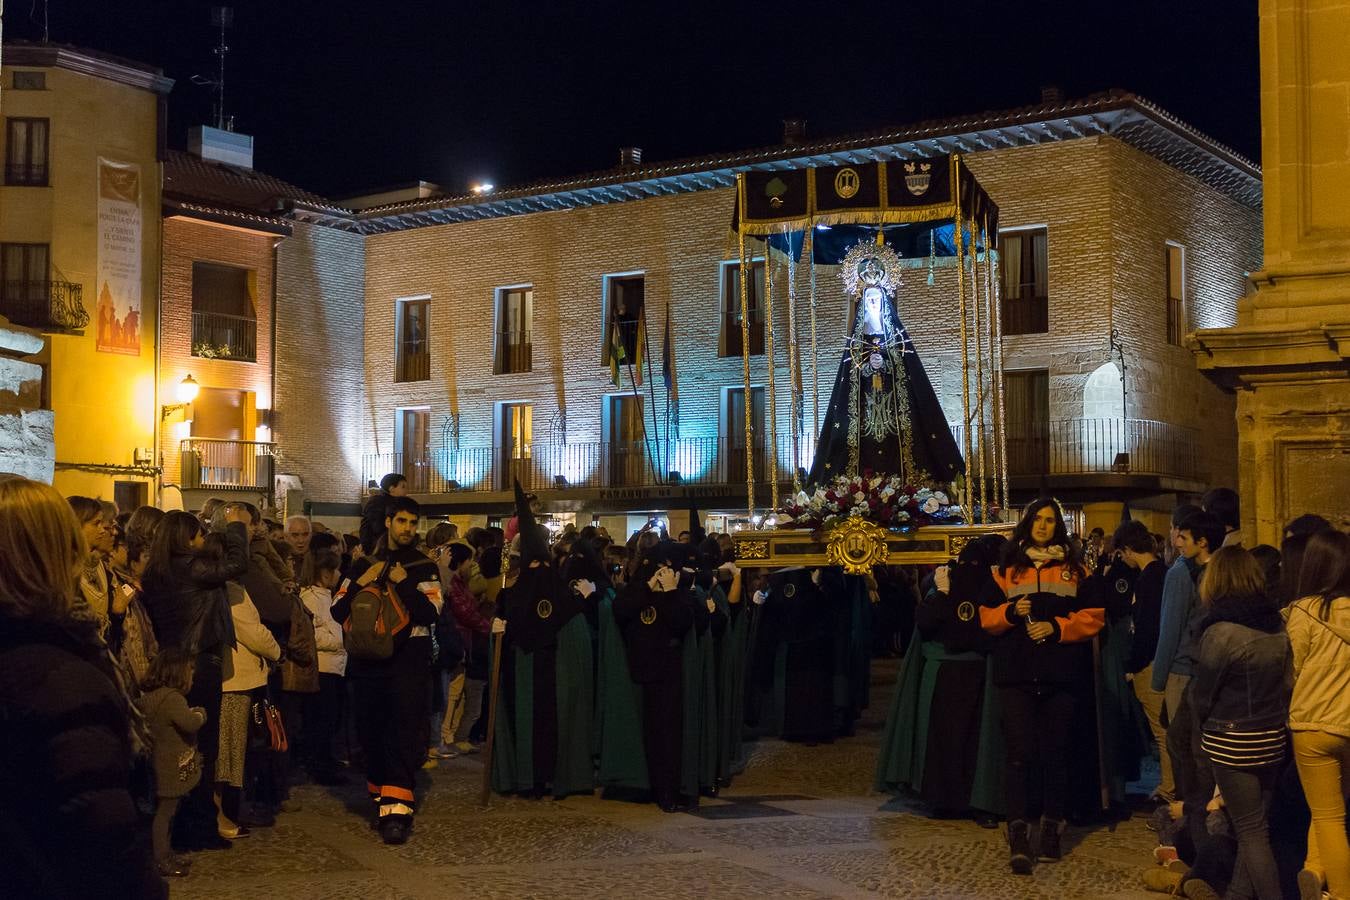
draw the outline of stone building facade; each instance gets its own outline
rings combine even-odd
[[[1261,0],[1262,155],[1266,170],[1263,267],[1252,277],[1257,290],[1241,304],[1235,327],[1201,329],[1188,342],[1202,371],[1236,396],[1239,461],[1244,530],[1250,542],[1279,543],[1286,522],[1303,513],[1318,513],[1345,529],[1350,523],[1350,58],[1345,51],[1345,36],[1350,33],[1350,8],[1341,3]]]

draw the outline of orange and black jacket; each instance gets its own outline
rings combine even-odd
[[[1049,561],[1038,567],[996,567],[993,571],[993,580],[986,588],[980,611],[980,622],[985,631],[996,636],[992,652],[994,663],[994,681],[996,685],[1081,683],[1091,677],[1090,641],[1104,626],[1105,614],[1096,579],[1088,579],[1085,569],[1060,561]],[[1024,596],[1031,600],[1031,619],[1048,623],[1054,628],[1049,637],[1038,643],[1029,638],[1024,618],[1016,613],[1015,603]]]

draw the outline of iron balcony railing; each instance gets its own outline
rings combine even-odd
[[[191,354],[195,357],[253,362],[257,360],[257,318],[214,313],[194,311],[192,315],[193,325]]]
[[[1073,418],[1035,422],[1008,422],[1006,432],[1007,464],[1010,477],[1052,475],[1105,474],[1109,473],[1159,476],[1204,481],[1207,475],[1199,432],[1195,429],[1166,422],[1129,418]],[[963,428],[959,424],[951,426],[959,445],[963,447]],[[992,472],[992,446],[985,456],[987,472]]]
[[[195,438],[180,441],[181,471],[180,483],[184,489],[246,490],[271,492],[273,488],[276,444],[268,442]]]
[[[525,489],[651,487],[674,484],[744,486],[746,477],[745,441],[718,437],[681,438],[670,442],[593,442],[532,445],[513,454],[504,448],[487,446],[434,450],[412,456],[397,452],[364,455],[363,483],[377,482],[388,472],[405,474],[414,493],[507,491],[516,477]],[[1207,478],[1198,430],[1159,421],[1116,418],[1077,418],[1034,423],[1009,423],[1006,440],[1010,477],[1098,474],[1137,474],[1203,481]],[[794,467],[793,438],[782,434],[775,441],[780,482],[790,482]],[[757,444],[754,451],[755,479],[767,483],[770,457],[766,444]],[[794,465],[810,469],[815,441],[801,437]],[[959,447],[964,446],[961,426],[952,426]],[[986,454],[986,472],[993,472],[992,447]]]
[[[46,331],[79,331],[89,325],[90,317],[82,302],[82,285],[63,281],[50,280],[34,281],[8,281],[0,282],[0,312],[14,324]]]
[[[509,491],[515,478],[529,491],[565,488],[613,488],[682,485],[746,485],[746,451],[744,441],[717,437],[701,437],[659,442],[598,442],[535,444],[514,453],[508,448],[487,446],[433,450],[413,455],[397,452],[366,454],[363,459],[363,483],[378,482],[384,475],[394,471],[406,475],[413,493]],[[775,441],[780,482],[791,482],[794,462],[792,436],[780,434]],[[768,480],[770,455],[767,443],[756,443],[753,451],[756,482],[763,484]],[[814,443],[801,438],[795,465],[809,470]]]

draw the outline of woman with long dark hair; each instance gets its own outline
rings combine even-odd
[[[1086,583],[1089,573],[1069,537],[1060,506],[1053,499],[1041,498],[1028,506],[1016,527],[979,610],[982,628],[997,637],[993,646],[993,681],[999,692],[1000,716],[1006,749],[1005,796],[1012,871],[1029,875],[1034,865],[1030,820],[1040,813],[1039,859],[1052,861],[1060,858],[1068,788],[1068,742],[1076,708],[1093,690],[1092,659],[1089,642],[1104,627],[1105,609]]]
[[[182,511],[169,512],[157,529],[144,579],[144,600],[161,647],[176,647],[196,657],[193,684],[187,696],[190,705],[203,707],[208,718],[198,738],[203,757],[202,779],[179,811],[176,827],[185,849],[229,846],[218,833],[217,812],[213,797],[214,769],[218,750],[223,658],[235,642],[226,583],[245,573],[249,563],[248,532],[249,514],[242,506],[232,505],[226,511],[225,554],[219,559],[201,552],[206,538],[199,519]]]
[[[1289,713],[1295,760],[1313,817],[1304,871],[1299,874],[1299,887],[1305,895],[1319,896],[1324,884],[1335,898],[1350,897],[1350,847],[1344,826],[1346,808],[1345,794],[1350,784],[1350,537],[1339,531],[1325,530],[1307,537],[1298,583],[1300,598],[1288,607],[1287,630],[1292,646],[1295,679]]]

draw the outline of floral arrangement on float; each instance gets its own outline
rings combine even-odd
[[[936,484],[925,478],[905,479],[898,476],[875,475],[866,470],[861,476],[839,476],[809,492],[799,491],[777,519],[779,527],[827,530],[849,518],[859,518],[887,528],[907,532],[930,525],[955,525],[964,523],[963,509],[949,498],[949,485]]]

